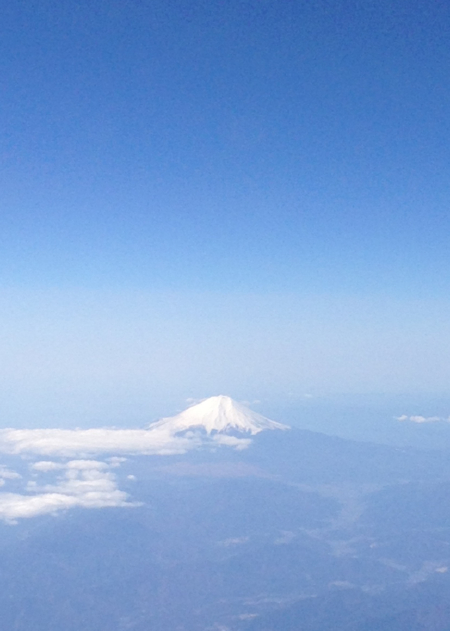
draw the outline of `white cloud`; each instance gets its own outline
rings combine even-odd
[[[114,456],[109,458],[108,457],[108,461],[112,467],[118,467],[122,464],[121,463],[126,461],[127,459],[123,457],[120,457]]]
[[[37,471],[44,472],[46,472],[56,470],[63,468],[65,468],[63,464],[50,461],[38,461],[40,462],[32,463],[31,468]]]
[[[22,478],[20,474],[14,471],[9,470],[8,468],[3,465],[0,465],[0,479],[4,480],[11,479],[17,479]]]
[[[191,431],[178,435],[167,426],[156,425],[147,429],[127,429],[105,428],[83,429],[0,429],[0,453],[19,456],[35,457],[36,461],[30,463],[29,467],[31,479],[22,481],[22,491],[10,493],[6,492],[0,493],[0,519],[11,522],[75,507],[96,508],[111,506],[134,506],[127,493],[117,488],[116,477],[112,471],[117,468],[126,460],[125,455],[161,455],[182,454],[190,450],[199,448],[206,443],[209,447],[223,445],[240,450],[248,447],[252,439],[218,434],[207,437],[200,432]],[[0,487],[9,479],[22,477],[18,474],[0,465]],[[94,454],[99,456],[104,455],[105,461],[91,459]],[[134,480],[135,476],[129,475],[127,480]]]
[[[450,422],[450,417],[446,418],[445,417],[433,416],[426,417],[421,415],[410,415],[412,416],[404,415],[399,416],[395,419],[402,422],[407,421],[420,424],[426,423],[441,422]]]
[[[147,429],[124,429],[106,428],[84,429],[0,429],[0,453],[18,455],[27,453],[50,457],[81,458],[94,454],[121,454],[166,455],[183,454],[190,450],[198,448],[205,443],[205,438],[195,432],[188,432],[183,436],[174,435],[167,429],[158,427]],[[235,437],[222,434],[217,434],[210,438],[213,443],[227,446],[240,450],[247,448],[252,439]],[[45,461],[35,464],[35,469],[44,471],[46,467],[56,469],[57,465]],[[108,459],[112,466],[118,466],[124,459],[116,455]]]
[[[42,461],[35,463],[30,466],[33,471],[43,474],[58,472],[57,478],[54,483],[40,485],[34,480],[27,483],[25,489],[26,493],[0,493],[0,519],[13,523],[22,518],[29,518],[75,507],[92,508],[115,507],[127,507],[136,505],[128,500],[128,494],[118,489],[115,476],[110,470],[110,465],[104,462],[89,460],[74,460],[64,463],[57,463],[49,461]]]
[[[162,455],[181,454],[200,445],[201,441],[199,437],[192,436],[188,437],[173,436],[169,432],[156,429],[129,429],[97,428],[84,430],[80,429],[71,430],[67,429],[8,429],[0,430],[0,452],[10,454],[32,453],[47,456],[74,457],[97,453],[132,454],[155,454]]]
[[[76,498],[65,496],[67,495],[55,493],[42,495],[24,495],[9,493],[2,493],[0,496],[0,518],[6,521],[14,522],[20,518],[30,518],[38,515],[72,507],[76,505]]]
[[[61,463],[50,461],[39,461],[31,465],[31,469],[42,472],[46,472],[63,469],[95,470],[96,469],[107,469],[109,466],[106,462],[102,462],[94,460],[75,460],[65,463]],[[110,466],[114,466],[116,464],[111,464]]]
[[[36,461],[29,463],[30,480],[23,480],[22,490],[12,493],[0,492],[0,519],[11,522],[75,507],[96,508],[111,506],[133,506],[128,494],[118,488],[113,470],[119,467],[126,460],[125,455],[162,455],[181,454],[200,447],[206,443],[212,446],[224,445],[238,450],[248,448],[252,439],[218,434],[208,437],[193,430],[178,436],[167,427],[156,426],[145,429],[126,429],[106,428],[84,429],[0,429],[0,453],[19,456],[35,457]],[[0,465],[0,486],[5,485],[5,481],[22,476]],[[105,460],[94,460],[91,456],[103,454]],[[134,480],[135,476],[129,475],[127,480]]]
[[[85,470],[92,471],[104,469],[108,469],[108,463],[94,460],[74,460],[69,462],[65,465],[68,470],[81,470],[81,471]]]
[[[252,441],[251,439],[247,438],[242,439],[234,436],[223,434],[215,434],[212,438],[213,442],[217,444],[232,447],[239,451],[248,448]]]

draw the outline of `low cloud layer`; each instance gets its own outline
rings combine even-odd
[[[409,416],[407,415],[403,415],[395,418],[399,421],[404,422],[406,421],[421,424],[425,423],[444,422],[450,422],[450,417],[431,416],[427,417],[420,415],[413,415]]]
[[[163,431],[131,429],[98,428],[85,430],[51,429],[10,429],[0,430],[0,453],[11,454],[21,454],[30,453],[45,456],[75,457],[93,454],[109,453],[114,454],[156,454],[161,455],[180,454],[198,446],[199,442],[195,437],[177,437]]]
[[[0,453],[13,455],[26,454],[34,454],[42,456],[73,457],[87,457],[94,454],[127,454],[165,455],[182,454],[199,447],[203,444],[202,436],[191,431],[186,436],[176,436],[163,429],[127,429],[99,428],[85,430],[79,429],[74,430],[62,429],[8,429],[0,430]],[[250,439],[241,438],[217,434],[210,440],[215,444],[220,444],[239,449],[244,449],[251,443]]]
[[[224,446],[240,450],[249,447],[251,439],[218,434],[209,437],[190,431],[182,435],[175,435],[163,428],[135,429],[98,428],[94,429],[0,429],[0,453],[18,458],[20,474],[0,464],[0,520],[15,523],[18,519],[30,518],[78,507],[85,508],[124,507],[137,506],[130,499],[127,493],[118,488],[116,475],[113,471],[125,460],[124,455],[162,455],[183,454],[190,450],[199,448],[205,443],[211,446]],[[28,469],[23,472],[23,457],[29,459]],[[135,476],[127,476],[130,481]]]
[[[30,464],[30,474],[33,479],[24,482],[24,492],[18,493],[4,492],[0,493],[0,519],[13,523],[22,518],[28,518],[76,507],[92,508],[115,507],[119,506],[126,507],[137,505],[129,501],[128,494],[117,488],[116,477],[111,470],[115,464],[90,460],[75,460],[64,463],[41,461]],[[23,478],[14,472],[8,472],[10,479]],[[43,477],[48,478],[49,474],[55,478],[50,481],[42,481]]]

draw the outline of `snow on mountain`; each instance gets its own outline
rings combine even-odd
[[[288,426],[271,420],[251,410],[227,396],[221,395],[211,397],[198,404],[192,406],[175,416],[161,419],[150,425],[148,429],[163,429],[173,435],[196,429],[202,429],[209,434],[214,432],[225,433],[232,431],[254,435],[264,430],[287,430]]]

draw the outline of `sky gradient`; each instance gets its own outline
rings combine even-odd
[[[133,422],[154,415],[169,415],[183,399],[222,393],[244,399],[298,396],[336,392],[450,392],[449,210],[450,155],[450,6],[438,0],[364,0],[302,2],[265,0],[106,0],[97,6],[84,0],[42,1],[35,3],[20,1],[1,6],[1,133],[0,212],[1,424]]]

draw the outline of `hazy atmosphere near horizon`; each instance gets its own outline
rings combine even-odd
[[[0,11],[0,631],[450,631],[450,2],[439,0],[3,0]]]
[[[7,2],[1,6],[2,120],[0,205],[1,370],[0,411],[2,426],[137,425],[184,408],[186,400],[223,393],[268,409],[340,395],[403,395],[397,414],[449,415],[450,411],[416,402],[407,410],[407,397],[435,395],[450,399],[449,155],[450,151],[449,5],[437,0],[360,0],[301,2],[290,0],[106,0]]]

